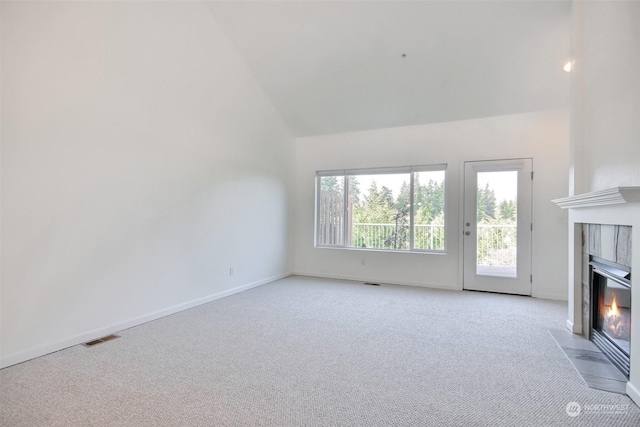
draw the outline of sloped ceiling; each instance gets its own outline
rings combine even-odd
[[[569,107],[569,78],[561,67],[569,59],[571,3],[564,1],[414,1],[258,1],[210,2],[213,14],[295,135],[306,136],[409,125],[441,122]]]

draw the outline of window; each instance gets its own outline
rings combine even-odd
[[[316,175],[316,247],[326,247],[363,248],[385,250],[443,252],[445,248],[445,165],[329,171],[319,171]]]

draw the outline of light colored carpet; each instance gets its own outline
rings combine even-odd
[[[298,277],[291,277],[121,332],[121,338],[89,348],[77,346],[0,371],[0,425],[5,426],[419,426],[431,425],[452,426],[640,426],[640,410],[628,397],[587,388],[548,332],[548,328],[563,328],[567,304],[523,297],[390,286],[375,287],[350,282]],[[573,401],[580,403],[583,412],[573,419],[566,414],[566,405]],[[616,412],[603,405],[618,405]]]

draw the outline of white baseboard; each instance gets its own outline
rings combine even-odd
[[[288,272],[256,281],[218,293],[170,307],[105,327],[96,329],[59,341],[9,355],[0,360],[0,369],[10,366],[76,345],[107,335],[136,326],[204,304],[254,288],[289,276],[293,273]]]
[[[566,294],[546,293],[537,293],[533,292],[532,297],[541,299],[545,299],[559,301],[565,301],[565,303],[568,299]]]
[[[294,275],[342,280],[356,281],[361,282],[369,282],[393,285],[409,286],[438,289],[451,290],[462,290],[462,288],[457,285],[448,285],[432,283],[415,282],[407,281],[392,281],[380,280],[380,278],[356,276],[330,274],[304,271],[294,271],[293,274]]]
[[[634,401],[637,406],[640,406],[640,390],[636,387],[630,382],[626,382],[626,392],[629,397]]]
[[[464,290],[460,284],[443,284],[406,281],[382,281],[378,278],[359,276],[354,276],[338,274],[332,274],[304,271],[294,271],[293,274],[296,275],[314,277],[343,280],[366,282],[377,282],[395,285],[411,286],[429,288],[452,290]],[[567,296],[563,294],[547,293],[535,294],[531,297],[542,299],[545,299],[561,301],[567,301]]]
[[[569,331],[573,333],[574,333],[574,323],[570,320],[566,320],[566,326]]]

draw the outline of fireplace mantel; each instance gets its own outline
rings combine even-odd
[[[640,187],[629,187],[616,187],[604,190],[580,194],[572,196],[552,200],[553,203],[557,204],[560,208],[565,209],[587,208],[608,205],[640,202]]]

